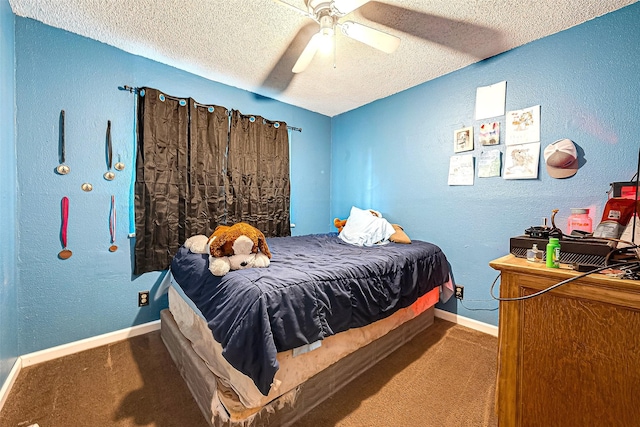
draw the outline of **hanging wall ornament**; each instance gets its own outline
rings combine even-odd
[[[65,163],[65,111],[61,109],[60,118],[60,159],[61,163],[56,167],[56,172],[61,175],[65,175],[70,172],[70,168]]]
[[[121,160],[121,157],[119,153],[118,155],[118,160],[115,164],[114,167],[117,171],[121,171],[125,169],[125,165],[124,164]]]
[[[68,223],[69,201],[67,196],[63,197],[61,202],[62,212],[62,220],[61,237],[63,249],[58,254],[59,258],[65,260],[71,257],[72,253],[67,247],[67,227]]]
[[[104,179],[110,181],[115,178],[115,174],[112,170],[112,152],[111,129],[111,122],[112,121],[108,120],[106,135],[107,145],[107,155],[108,171],[104,175]]]
[[[111,195],[111,200],[110,219],[109,224],[111,240],[111,245],[109,248],[109,252],[115,252],[118,248],[116,244],[115,245],[116,239],[116,214],[115,195]]]

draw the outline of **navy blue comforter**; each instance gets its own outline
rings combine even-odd
[[[194,254],[182,246],[172,261],[171,270],[175,280],[203,314],[216,340],[223,346],[223,356],[238,370],[249,376],[263,394],[267,395],[278,367],[276,353],[316,341],[345,330],[366,325],[390,315],[399,309],[412,304],[417,298],[448,280],[449,265],[441,249],[430,243],[415,240],[410,244],[390,244],[373,247],[358,247],[341,241],[336,233],[290,237],[268,238],[267,242],[272,253],[271,265],[267,268],[252,268],[230,272],[222,277],[213,276],[208,269],[208,255]]]

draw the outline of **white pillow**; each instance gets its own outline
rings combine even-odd
[[[347,222],[339,236],[339,238],[345,242],[359,246],[373,246],[374,244],[387,243],[390,236],[395,233],[393,226],[384,218],[375,216],[368,210],[363,210],[353,206],[351,209]]]

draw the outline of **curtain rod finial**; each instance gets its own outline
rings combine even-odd
[[[118,89],[121,90],[127,91],[131,93],[137,93],[138,89],[138,88],[133,87],[126,85],[122,85],[124,86],[119,86]]]

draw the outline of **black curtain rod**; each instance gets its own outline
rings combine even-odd
[[[126,91],[137,94],[139,92],[139,88],[137,87],[132,87],[127,85],[123,85],[125,86],[117,87],[121,90]],[[302,128],[290,126],[288,124],[286,128],[293,131],[302,132]],[[200,104],[203,105],[205,104]]]

